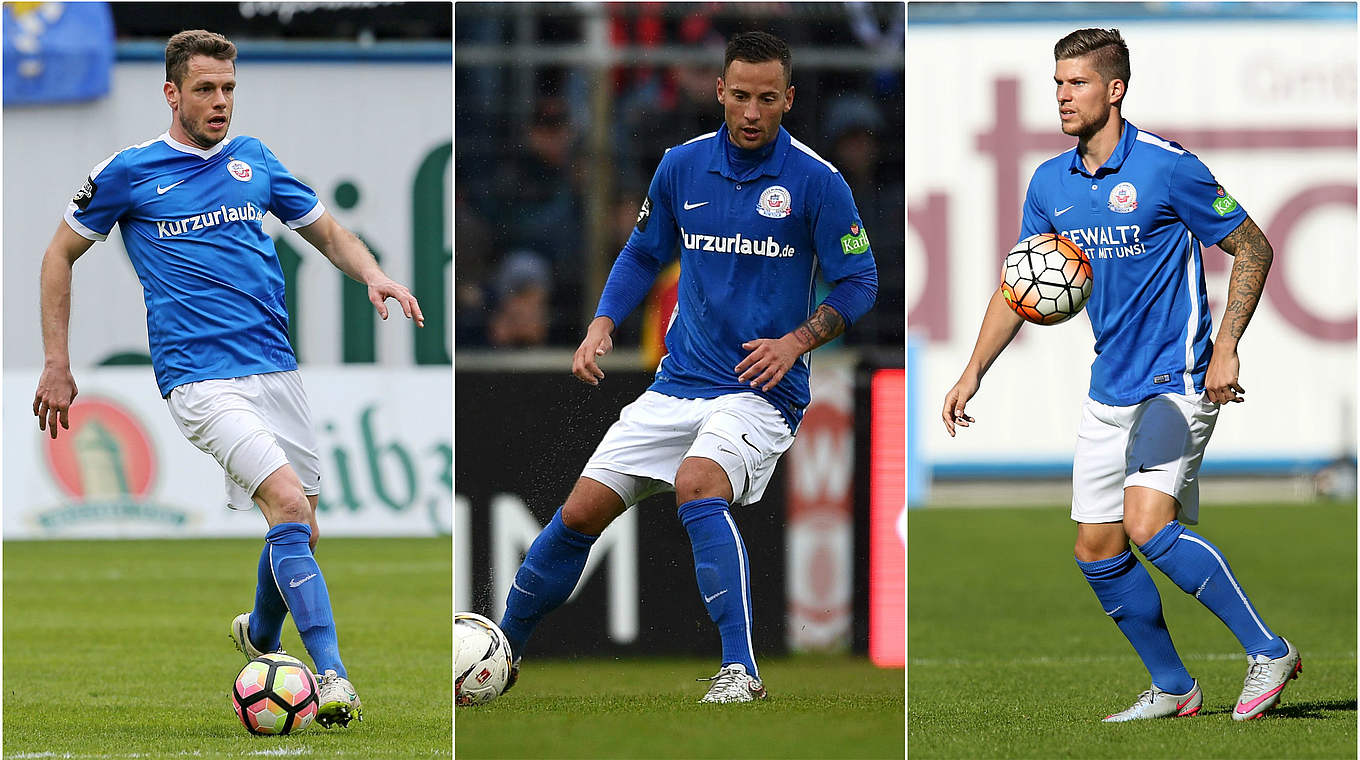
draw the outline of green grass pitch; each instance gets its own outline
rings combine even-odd
[[[227,635],[231,618],[252,606],[260,539],[3,543],[3,752],[5,758],[319,757],[360,758],[449,757],[452,749],[451,542],[447,539],[323,539],[317,551],[332,599],[343,659],[364,704],[364,721],[326,730],[315,724],[297,735],[254,738],[239,724],[230,704],[229,687],[245,661]],[[290,618],[285,624],[283,647],[311,665]]]
[[[525,661],[520,682],[509,694],[483,706],[456,709],[455,746],[458,758],[890,758],[904,758],[903,669],[879,669],[860,656],[799,656],[760,659],[761,676],[770,692],[767,701],[727,705],[697,704],[708,686],[694,679],[712,675],[717,669],[714,661],[681,659],[579,660]],[[553,635],[550,617],[535,635]]]
[[[1075,531],[1065,508],[913,510],[908,519],[908,746],[912,758],[1356,758],[1356,599],[1356,504],[1203,505],[1197,531],[1219,547],[1267,625],[1299,646],[1304,666],[1301,677],[1286,687],[1280,707],[1262,719],[1239,724],[1229,716],[1247,669],[1240,645],[1217,618],[1152,568],[1172,635],[1186,665],[1204,689],[1204,710],[1193,718],[1104,724],[1098,719],[1128,706],[1149,684],[1146,671],[1115,625],[1104,614],[1071,558]]]

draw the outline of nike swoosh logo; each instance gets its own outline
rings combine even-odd
[[[1184,700],[1184,701],[1177,704],[1177,710],[1179,711],[1183,709],[1193,700],[1195,695],[1193,693]]]
[[[1107,610],[1103,612],[1108,615],[1112,615],[1119,611],[1125,605],[1121,605],[1111,610]]]
[[[1055,210],[1055,216],[1059,216],[1074,208],[1074,205],[1070,205],[1062,210]]]
[[[1239,702],[1235,709],[1238,714],[1244,714],[1254,709],[1267,699],[1277,694],[1283,689],[1285,684],[1281,684],[1280,686],[1248,702]]]
[[[174,188],[186,180],[181,180],[177,182],[165,187],[157,186],[157,194],[161,195],[170,190]]]
[[[747,434],[743,433],[742,435],[742,439],[745,443],[758,452],[760,452],[760,448],[758,447],[747,439]]]
[[[1157,472],[1165,471],[1161,468],[1146,468],[1140,464],[1138,472],[1142,473]]]
[[[701,207],[710,203],[709,201],[692,204],[688,202],[684,202],[683,206],[684,210],[690,210]]]
[[[727,588],[719,592],[718,592],[711,596],[704,596],[705,603],[711,603],[714,599],[728,592]]]
[[[734,456],[738,456],[737,452],[731,451],[723,447],[719,446],[718,449],[721,452]]]
[[[310,574],[302,578],[290,580],[289,584],[290,588],[295,588],[299,587],[312,578],[316,577],[316,574]]]

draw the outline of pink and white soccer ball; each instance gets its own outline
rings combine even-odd
[[[455,613],[455,672],[456,704],[460,706],[480,705],[492,701],[504,691],[510,675],[512,656],[509,642],[496,624],[481,615],[468,612]]]
[[[316,680],[303,661],[282,653],[267,653],[252,660],[240,671],[233,684],[231,698],[237,716],[248,731],[258,735],[280,735],[303,730],[314,720],[319,706]]]

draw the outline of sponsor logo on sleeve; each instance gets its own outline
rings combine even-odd
[[[1131,182],[1121,182],[1112,189],[1108,201],[1108,208],[1117,213],[1131,213],[1138,208],[1136,187]]]
[[[650,218],[652,203],[649,195],[644,200],[638,213],[635,224],[636,229],[640,232],[645,232],[648,222]]]
[[[857,220],[851,225],[849,234],[842,236],[840,240],[842,247],[843,253],[847,255],[854,255],[866,253],[870,249],[870,244],[867,236],[867,232]]]
[[[77,191],[72,200],[78,208],[82,211],[86,210],[92,199],[95,193],[97,185],[91,178],[87,177],[83,186]]]
[[[1213,210],[1220,216],[1225,216],[1238,209],[1238,205],[1234,198],[1228,194],[1220,185],[1216,190],[1217,197],[1213,200],[1212,205]]]

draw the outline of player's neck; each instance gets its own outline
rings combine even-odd
[[[1114,110],[1105,124],[1095,132],[1080,139],[1077,150],[1087,171],[1094,174],[1114,152],[1122,137],[1124,122],[1118,110]]]

